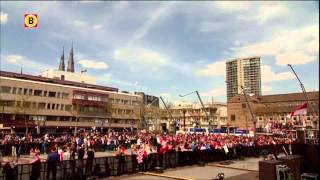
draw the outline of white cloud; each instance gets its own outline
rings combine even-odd
[[[117,49],[114,53],[114,59],[119,60],[135,63],[150,64],[163,65],[168,63],[167,57],[166,57],[159,53],[148,49],[142,48],[134,48],[128,47],[130,48],[125,48]]]
[[[209,97],[222,97],[220,96],[226,97],[226,86],[220,86],[218,87],[217,87],[212,90],[205,92],[201,93],[201,95]]]
[[[98,30],[96,29],[101,29],[102,28],[102,24],[97,24],[93,26],[93,29]]]
[[[0,24],[6,24],[8,20],[8,14],[1,11],[0,14]]]
[[[170,99],[171,98],[171,94],[167,92],[162,92],[164,93],[160,93],[160,96],[166,99]]]
[[[169,2],[171,3],[166,3],[160,6],[156,11],[152,13],[149,19],[147,19],[145,23],[134,33],[133,37],[129,40],[128,44],[130,45],[134,43],[134,41],[136,41],[144,37],[154,25],[154,24],[159,23],[159,19],[167,15],[168,15],[168,10],[173,7],[174,2]]]
[[[272,86],[268,85],[264,84],[266,85],[262,85],[261,90],[262,88],[262,93],[263,95],[270,94],[272,91]]]
[[[75,20],[74,23],[74,25],[78,27],[82,27],[86,25],[87,23],[85,21],[79,20]]]
[[[307,26],[298,29],[290,30],[284,30],[273,34],[271,38],[265,39],[259,42],[254,43],[241,47],[234,47],[235,51],[235,56],[260,56],[267,55],[278,56],[278,59],[281,59],[281,57],[292,57],[292,55],[299,55],[299,57],[303,57],[305,59],[302,61],[294,61],[290,64],[305,64],[310,62],[315,59],[312,57],[319,53],[319,25],[311,25]],[[284,65],[282,64],[283,59],[276,64],[280,65]]]
[[[84,59],[80,60],[77,62],[82,65],[81,66],[85,68],[100,69],[107,69],[108,67],[108,66],[105,62],[96,60]]]
[[[214,3],[215,7],[217,7],[225,12],[236,12],[248,10],[250,6],[250,3],[247,1],[215,1]]]
[[[97,3],[101,1],[97,1],[93,0],[91,1],[85,0],[80,0],[79,3],[87,4],[90,3]]]
[[[107,74],[102,74],[102,75],[98,77],[98,81],[104,84],[110,85],[113,86],[118,86],[116,87],[120,86],[133,87],[135,88],[135,91],[142,91],[143,88],[145,88],[137,83],[139,82],[135,81],[133,84],[133,82],[117,79],[113,77],[112,76],[110,73],[105,73]]]
[[[49,69],[53,68],[52,66],[35,61],[29,59],[24,56],[17,54],[14,54],[10,55],[4,56],[4,61],[10,64],[11,64],[22,67],[28,68],[39,71],[43,71],[45,69]]]
[[[208,22],[204,21],[206,22],[202,22],[200,26],[200,31],[203,32],[209,32],[218,31],[224,28],[225,28],[225,26],[224,22]]]
[[[208,65],[204,68],[196,71],[196,75],[201,76],[225,76],[226,74],[226,62],[224,61],[217,61],[213,63]]]
[[[20,55],[8,55],[5,59],[8,63],[13,64],[20,65],[18,64],[22,65],[21,64],[25,63],[25,57]]]
[[[316,56],[308,55],[301,51],[297,51],[295,52],[291,52],[280,54],[276,56],[276,64],[279,65],[295,64],[297,65],[302,64],[306,64],[315,60],[316,60]]]
[[[261,79],[262,83],[277,81],[287,80],[294,79],[294,75],[290,72],[289,71],[285,72],[275,73],[277,72],[272,71],[271,67],[267,65],[262,65],[261,68]]]
[[[277,18],[283,17],[288,15],[289,14],[289,10],[287,6],[285,4],[277,2],[263,2],[265,3],[260,3],[246,14],[247,15],[243,15],[239,16],[239,19],[249,21],[255,21],[259,24],[261,25],[272,19]]]

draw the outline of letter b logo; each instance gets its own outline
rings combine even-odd
[[[36,28],[38,25],[38,18],[37,14],[25,14],[24,17],[24,27],[27,28]]]

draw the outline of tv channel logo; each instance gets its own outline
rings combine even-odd
[[[27,28],[37,28],[38,26],[38,15],[33,13],[32,14],[28,13],[24,14],[24,27]]]

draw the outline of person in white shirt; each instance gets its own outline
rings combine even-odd
[[[70,149],[68,146],[67,150],[63,153],[63,160],[70,160],[71,152],[70,154]]]

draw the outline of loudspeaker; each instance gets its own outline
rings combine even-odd
[[[297,142],[300,143],[306,144],[306,140],[305,131],[301,130],[297,130]]]
[[[294,178],[295,180],[299,180],[300,178],[300,174],[302,173],[300,173],[302,169],[301,170],[302,166],[301,166],[302,164],[303,156],[297,155],[290,155],[288,156],[279,158],[280,162],[281,161],[289,167],[293,173]]]
[[[275,160],[265,160],[263,161],[259,161],[259,180],[277,180],[276,173],[276,165],[283,164],[281,161]]]
[[[319,180],[319,174],[307,173],[303,173],[301,176],[301,180]]]

